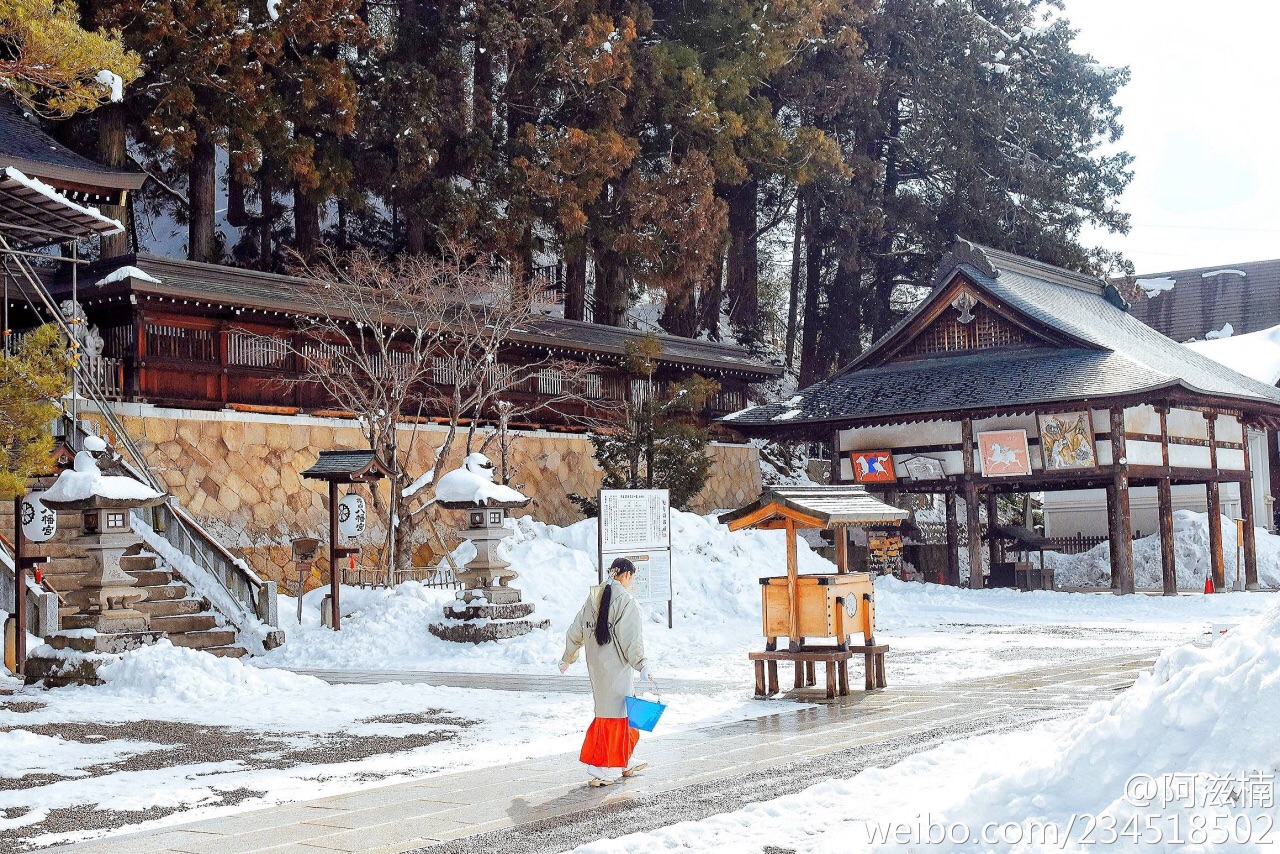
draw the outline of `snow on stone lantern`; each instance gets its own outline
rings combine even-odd
[[[130,477],[102,475],[98,461],[107,454],[107,444],[99,437],[87,437],[83,450],[77,453],[72,468],[63,472],[40,499],[45,506],[59,511],[80,511],[84,514],[82,534],[71,542],[87,552],[90,568],[80,583],[88,601],[80,628],[91,628],[102,634],[144,632],[149,629],[149,617],[132,606],[146,597],[145,591],[136,589],[137,579],[121,569],[120,560],[126,550],[138,542],[130,523],[130,511],[163,503],[167,496]]]
[[[430,624],[429,631],[445,640],[476,643],[525,635],[537,628],[548,628],[549,620],[529,620],[535,605],[522,601],[521,592],[510,584],[518,575],[498,553],[499,543],[512,534],[505,524],[508,510],[526,507],[532,499],[505,485],[493,482],[494,465],[484,454],[472,453],[465,458],[461,467],[442,476],[435,487],[436,502],[443,508],[465,511],[467,526],[461,533],[476,547],[476,556],[457,572],[463,587],[454,603],[444,609],[449,622]]]

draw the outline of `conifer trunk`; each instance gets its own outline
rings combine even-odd
[[[295,249],[302,257],[308,259],[314,256],[320,246],[320,220],[318,199],[310,192],[304,191],[295,184],[294,199]]]
[[[108,104],[98,109],[98,159],[105,165],[117,168],[124,168],[127,162],[126,139],[126,118],[123,107],[118,104]],[[103,260],[129,254],[129,238],[131,231],[126,197],[122,192],[122,200],[127,204],[115,205],[100,205],[101,211],[105,216],[118,220],[127,227],[120,234],[100,237],[100,255]]]
[[[801,273],[803,257],[802,250],[805,216],[803,196],[798,195],[794,222],[787,323],[784,352],[784,364],[790,370],[794,365],[796,340],[798,329]]]
[[[822,256],[821,231],[822,209],[816,192],[812,192],[806,204],[805,231],[805,290],[804,319],[801,342],[799,385],[803,388],[822,378],[826,369],[819,363],[818,342],[818,332],[823,320],[819,313],[819,297],[821,289],[821,274]]]
[[[585,247],[576,241],[566,249],[565,315],[566,319],[581,321],[585,319],[585,306],[587,262]]]
[[[731,189],[727,196],[729,235],[727,262],[726,287],[729,303],[729,319],[737,330],[755,330],[759,324],[758,266],[757,211],[758,186],[756,180],[748,180]]]
[[[217,261],[215,236],[216,150],[212,134],[208,127],[197,126],[196,137],[189,167],[189,219],[188,258],[193,261],[212,262]]]
[[[594,300],[594,322],[598,324],[617,327],[622,326],[629,304],[629,290],[625,267],[620,256],[610,251],[601,251],[596,254],[595,259],[596,276]]]

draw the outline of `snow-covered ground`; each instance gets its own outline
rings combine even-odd
[[[553,690],[565,631],[596,577],[594,521],[560,529],[521,519],[504,549],[521,577],[516,583],[552,627],[524,637],[472,647],[445,643],[426,630],[452,594],[410,582],[391,590],[343,589],[344,630],[337,634],[319,626],[319,590],[305,597],[303,625],[293,622],[293,601],[280,602],[287,645],[246,663],[162,645],[130,653],[104,670],[106,686],[40,691],[0,677],[0,846],[19,838],[45,845],[82,835],[84,807],[95,805],[116,815],[87,825],[168,823],[355,789],[367,784],[575,750],[591,713],[586,695]],[[1236,622],[1264,611],[1275,594],[1162,597],[960,590],[882,579],[877,582],[878,640],[890,643],[890,685],[932,684],[1135,650],[1155,651],[1203,637],[1212,623]],[[778,704],[752,700],[747,651],[761,647],[758,578],[784,571],[784,541],[782,532],[732,532],[703,517],[675,512],[672,526],[676,557],[675,628],[667,629],[665,608],[653,606],[645,640],[657,679],[702,680],[703,686],[663,696],[671,705],[658,734],[779,711]],[[520,673],[547,677],[549,689],[516,693],[399,683],[331,685],[281,668]],[[801,543],[800,568],[807,573],[834,569]]]
[[[581,846],[582,854],[626,854],[655,851],[759,852],[774,847],[799,853],[872,851],[971,851],[1120,850],[1270,851],[1277,845],[1275,780],[1280,774],[1280,744],[1273,726],[1280,709],[1280,607],[1230,630],[1207,648],[1181,646],[1164,653],[1151,673],[1113,700],[1095,704],[1083,718],[1057,720],[1029,730],[954,741],[884,769],[868,770],[848,779],[821,783],[801,792],[701,820]]]

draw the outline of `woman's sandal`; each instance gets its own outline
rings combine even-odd
[[[629,768],[628,768],[621,773],[621,776],[628,778],[633,777],[637,775],[648,767],[648,762],[641,762]]]
[[[614,781],[612,780],[607,780],[599,778],[592,778],[588,781],[588,785],[592,787],[605,787],[613,785]]]

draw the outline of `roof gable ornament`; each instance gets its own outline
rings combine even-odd
[[[962,324],[968,324],[974,320],[974,316],[972,312],[978,303],[974,296],[968,290],[964,290],[951,301],[950,306],[958,311],[960,315],[955,319]]]
[[[970,266],[988,278],[995,279],[998,274],[995,267],[980,246],[958,237],[949,252],[943,257],[936,269],[933,283],[935,287],[943,283],[952,271],[961,264]]]

